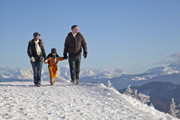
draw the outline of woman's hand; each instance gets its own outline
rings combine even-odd
[[[31,57],[31,61],[34,62],[35,62],[35,58],[33,57]]]

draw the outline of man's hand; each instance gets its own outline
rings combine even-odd
[[[66,60],[68,57],[67,55],[63,55],[65,56],[62,58]]]
[[[34,62],[35,62],[35,58],[33,57],[31,57],[31,61]]]
[[[84,52],[83,56],[85,57],[83,58],[87,58],[87,52]]]

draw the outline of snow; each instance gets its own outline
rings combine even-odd
[[[159,67],[153,68],[148,70],[146,73],[149,73],[157,75],[166,75],[178,73],[180,72],[179,66],[177,65],[175,66],[171,66]]]
[[[154,77],[157,77],[159,75],[146,75],[142,77],[140,77],[136,76],[131,79],[131,80],[136,81],[145,80],[150,79]]]
[[[119,93],[119,92],[112,88],[108,88],[102,84],[82,83],[77,86],[70,83],[66,80],[61,80],[56,82],[56,86],[50,86],[48,81],[43,81],[41,87],[36,87],[30,82],[0,82],[0,120],[64,120],[124,120],[177,120],[169,115],[158,111],[153,108],[143,104],[136,100]]]

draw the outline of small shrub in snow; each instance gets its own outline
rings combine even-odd
[[[154,108],[154,106],[151,102],[150,106]]]
[[[132,97],[136,99],[137,99],[144,104],[146,104],[150,102],[150,96],[140,93],[138,94],[137,90],[138,91],[136,88],[134,91],[131,89],[131,85],[129,85],[127,89],[126,89],[124,94]]]
[[[111,84],[110,80],[108,80],[108,84],[107,87],[110,88],[112,87],[112,82]]]
[[[132,96],[133,98],[133,89],[132,91],[131,86],[130,84],[126,90],[125,89],[125,94],[129,96]]]
[[[173,117],[177,117],[178,110],[176,110],[177,107],[175,102],[173,97],[170,105],[170,113]]]
[[[140,93],[138,95],[138,99],[141,100],[139,101],[145,104],[146,104],[150,102],[150,98],[149,100],[150,96]]]
[[[111,89],[117,90],[113,87],[115,86],[112,86],[112,84],[109,79],[108,82],[107,87],[109,88],[113,88]]]
[[[133,98],[138,99],[138,95],[137,91],[139,90],[135,89],[134,90]]]

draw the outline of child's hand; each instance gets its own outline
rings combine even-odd
[[[45,60],[44,63],[47,64],[47,61],[49,60]]]

